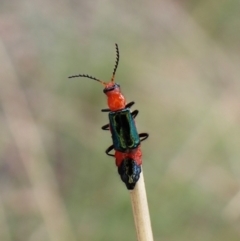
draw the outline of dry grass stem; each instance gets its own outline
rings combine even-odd
[[[134,218],[138,241],[153,241],[153,237],[150,218],[147,199],[144,180],[143,171],[142,172],[140,178],[135,187],[133,191],[130,191],[131,200],[132,204]]]

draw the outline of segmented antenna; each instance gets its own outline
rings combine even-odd
[[[119,52],[118,45],[119,44],[115,43],[116,49],[116,59],[114,68],[113,75],[111,79],[111,82],[114,82],[114,79],[118,65],[120,57]]]
[[[85,77],[93,80],[95,80],[105,85],[106,83],[94,77],[84,74],[80,74],[78,75],[69,76],[68,78],[84,77]]]

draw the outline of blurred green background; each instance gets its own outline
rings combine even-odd
[[[64,241],[68,240],[109,241],[136,240],[129,194],[117,173],[114,160],[103,153],[111,143],[110,133],[102,131],[100,127],[107,123],[107,115],[99,110],[107,107],[102,85],[92,80],[80,78],[69,80],[67,76],[82,73],[89,74],[106,81],[110,80],[115,61],[115,42],[120,46],[120,64],[115,77],[128,101],[136,101],[133,109],[139,109],[140,113],[136,120],[139,132],[149,132],[150,138],[142,144],[144,174],[155,241],[183,241],[188,240],[211,241],[240,240],[240,191],[239,187],[240,165],[240,80],[240,2],[235,0],[211,1],[126,1],[28,0],[16,1],[2,0],[0,10],[0,119],[0,241]]]

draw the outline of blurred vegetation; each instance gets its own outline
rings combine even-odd
[[[99,111],[106,106],[106,98],[102,92],[102,85],[89,79],[66,79],[69,75],[84,73],[95,76],[106,81],[110,79],[114,67],[115,51],[114,42],[118,43],[120,50],[120,61],[116,79],[128,101],[135,101],[140,114],[137,118],[138,130],[149,132],[150,138],[142,144],[145,179],[155,241],[179,241],[191,240],[212,241],[239,240],[240,210],[239,176],[240,172],[240,94],[240,34],[239,1],[232,0],[216,1],[152,1],[148,2],[52,0],[21,1],[17,2],[2,0],[0,12],[0,56],[1,60],[0,105],[1,132],[0,145],[0,240],[13,241],[53,241],[78,240],[105,241],[136,240],[129,194],[118,176],[114,161],[103,153],[111,143],[110,135],[99,128],[107,122],[107,115]]]

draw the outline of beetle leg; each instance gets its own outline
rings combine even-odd
[[[131,112],[132,117],[134,118],[138,115],[139,111],[137,110],[133,110],[135,111]]]
[[[107,124],[103,126],[100,128],[103,130],[110,130],[109,125],[110,124]]]
[[[108,108],[106,109],[101,109],[102,112],[110,112],[110,109]]]
[[[141,142],[145,140],[149,137],[149,134],[147,133],[141,133],[139,134],[140,140]],[[141,137],[142,137],[142,138],[141,139]]]
[[[129,103],[124,107],[126,108],[130,108],[136,103],[133,101]]]
[[[112,145],[108,147],[105,152],[107,155],[111,156],[115,157],[113,156],[115,155],[108,153],[114,149],[114,146]]]

